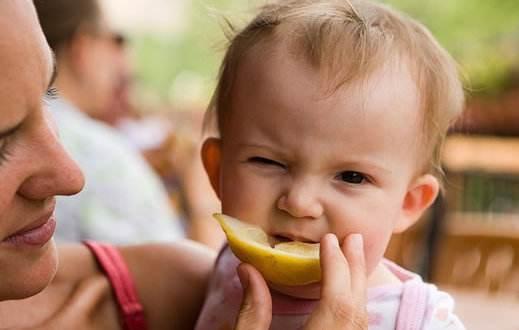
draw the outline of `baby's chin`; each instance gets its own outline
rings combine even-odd
[[[311,299],[313,300],[320,299],[320,292],[321,284],[319,281],[318,283],[314,283],[302,286],[286,286],[278,285],[271,283],[268,284],[270,288],[276,292],[292,297],[296,298],[305,299]]]

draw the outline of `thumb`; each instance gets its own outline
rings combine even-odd
[[[243,297],[236,325],[235,330],[267,330],[270,326],[272,315],[272,302],[269,290],[265,281],[258,271],[250,265],[246,264],[241,264],[237,269],[239,278],[243,289]]]

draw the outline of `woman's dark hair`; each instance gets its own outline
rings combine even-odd
[[[101,18],[101,10],[97,0],[34,0],[34,4],[44,33],[50,46],[56,53],[68,44],[80,30],[84,29],[93,33],[99,27]]]

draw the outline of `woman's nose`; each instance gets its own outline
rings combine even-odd
[[[277,207],[281,210],[289,214],[295,218],[307,218],[318,219],[323,213],[323,208],[319,196],[319,191],[315,187],[315,185],[308,182],[295,182],[282,194],[278,200]]]
[[[19,188],[18,193],[27,198],[37,200],[44,199],[58,195],[72,195],[78,193],[84,187],[84,177],[76,162],[70,157],[61,144],[58,139],[56,131],[51,123],[47,122],[42,124],[36,137],[34,152],[31,157],[34,164],[31,166],[32,170]]]

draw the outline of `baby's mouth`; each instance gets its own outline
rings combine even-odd
[[[305,243],[313,244],[318,242],[309,239],[301,236],[294,235],[287,233],[278,233],[276,234],[272,234],[268,235],[269,243],[272,247],[280,243],[291,242],[295,241]]]
[[[273,247],[280,243],[293,241],[287,237],[280,235],[272,235],[274,236],[269,236],[269,244]]]

